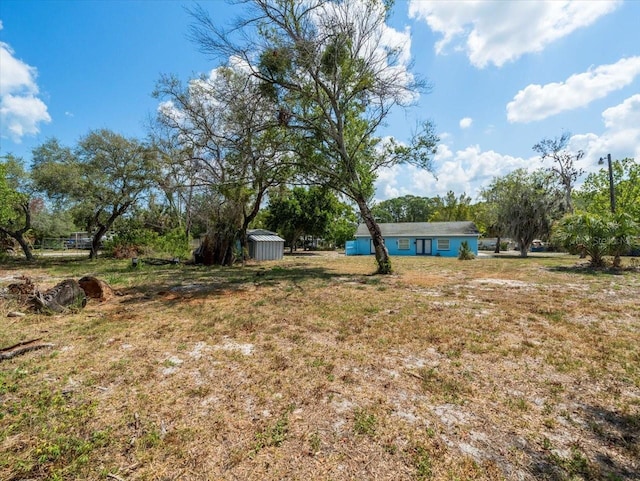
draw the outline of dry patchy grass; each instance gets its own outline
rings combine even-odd
[[[0,479],[251,480],[411,480],[588,479],[619,480],[640,478],[640,275],[636,272],[614,274],[572,269],[576,258],[487,258],[466,262],[441,258],[395,258],[396,275],[371,277],[372,258],[323,254],[228,269],[190,266],[146,266],[132,271],[126,262],[73,260],[31,265],[17,263],[0,270],[0,289],[21,273],[32,277],[40,287],[49,287],[61,279],[92,274],[106,280],[123,295],[105,303],[90,302],[82,312],[52,317],[32,313],[23,318],[7,318],[7,312],[20,307],[7,300],[0,307],[0,345],[5,346],[41,336],[55,348],[33,352],[0,363]]]

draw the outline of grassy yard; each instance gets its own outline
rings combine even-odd
[[[500,480],[640,480],[640,271],[596,272],[576,267],[577,257],[485,258],[465,262],[447,258],[394,258],[395,275],[369,276],[374,269],[373,258],[318,254],[232,268],[144,265],[135,271],[123,260],[47,259],[32,265],[16,263],[0,267],[0,290],[24,274],[44,289],[66,278],[92,274],[106,281],[122,295],[103,303],[91,300],[81,312],[51,316],[29,313],[24,317],[7,317],[8,311],[25,309],[8,299],[0,300],[0,348],[38,337],[54,346],[0,362],[0,480]]]

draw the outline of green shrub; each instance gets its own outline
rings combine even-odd
[[[138,257],[142,255],[149,255],[153,250],[154,243],[157,242],[158,234],[152,231],[145,229],[135,229],[125,229],[118,231],[114,237],[104,243],[104,249],[107,254],[119,259],[134,257]]]
[[[191,254],[191,251],[189,239],[183,229],[178,227],[169,231],[163,235],[156,238],[152,244],[157,254],[180,258],[189,258]]]
[[[463,241],[460,246],[458,254],[458,259],[461,260],[471,260],[475,258],[475,256],[469,245],[467,241]]]

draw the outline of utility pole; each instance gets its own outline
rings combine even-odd
[[[613,175],[611,155],[612,154],[608,154],[607,157],[608,167],[609,179],[610,201],[611,212],[615,214],[615,195]],[[599,164],[601,165],[604,163],[604,159],[601,157],[599,160]]]

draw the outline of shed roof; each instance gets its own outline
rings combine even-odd
[[[452,237],[469,236],[478,236],[479,232],[474,223],[470,221],[458,221],[454,222],[430,222],[382,223],[378,224],[381,230],[383,237],[411,237],[420,236],[429,237],[448,236]],[[355,237],[371,237],[366,224],[359,224]]]
[[[284,239],[283,239],[276,235],[249,235],[248,238],[249,240],[257,242],[285,242]]]
[[[248,236],[255,235],[272,235],[277,236],[277,233],[269,230],[263,229],[249,229],[247,230],[247,234]]]

